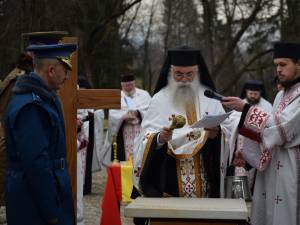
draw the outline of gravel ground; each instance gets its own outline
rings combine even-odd
[[[106,170],[104,170],[99,172],[93,173],[92,188],[92,194],[90,195],[84,196],[84,224],[87,225],[99,225],[100,223],[101,211],[100,204],[101,204],[105,186],[106,180]],[[133,225],[133,223],[131,218],[126,218],[122,215],[124,210],[122,205],[121,212],[121,217],[122,225]]]
[[[5,212],[5,207],[0,207],[0,224],[3,225],[5,224],[6,225]]]

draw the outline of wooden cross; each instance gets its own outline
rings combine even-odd
[[[65,124],[66,136],[67,154],[67,158],[69,170],[71,181],[74,204],[74,208],[76,209],[76,205],[77,197],[76,199],[77,187],[77,178],[76,180],[77,172],[77,125],[76,121],[77,117],[77,109],[119,109],[120,105],[121,93],[119,89],[81,89],[77,90],[77,62],[78,54],[76,51],[72,56],[72,70],[69,79],[65,83],[59,94],[63,107]],[[63,43],[72,43],[77,44],[78,42],[77,38],[73,37],[67,37],[63,39]]]

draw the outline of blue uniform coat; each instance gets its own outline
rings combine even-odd
[[[73,225],[74,216],[70,181],[66,159],[66,148],[63,116],[60,103],[55,93],[50,90],[38,75],[33,73],[19,78],[13,90],[14,94],[8,107],[5,119],[6,140],[8,159],[8,168],[6,180],[6,205],[8,225],[46,225],[49,218],[58,218],[58,225]]]

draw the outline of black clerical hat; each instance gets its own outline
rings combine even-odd
[[[171,65],[178,66],[193,66],[197,65],[199,69],[199,73],[198,74],[200,83],[208,88],[215,91],[216,90],[212,79],[211,79],[209,71],[200,50],[193,48],[189,46],[183,45],[184,46],[179,46],[172,49],[168,50],[166,57],[158,78],[154,92],[154,94],[158,92],[168,84],[168,78],[169,72]]]
[[[245,98],[246,96],[246,91],[248,90],[255,91],[259,91],[261,92],[261,96],[264,97],[265,97],[265,90],[263,82],[262,82],[258,80],[250,80],[246,82],[243,87],[241,95],[241,98]]]
[[[120,82],[129,82],[135,80],[135,76],[132,74],[121,74],[120,80],[122,81]]]
[[[181,46],[168,50],[168,55],[170,59],[170,64],[176,66],[194,66],[198,64],[198,59],[200,52],[198,49],[195,49],[191,47],[184,45],[185,46]]]
[[[262,82],[258,80],[249,80],[251,81],[247,81],[245,84],[245,89],[250,90],[262,90],[264,86]]]
[[[296,43],[280,42],[278,42],[274,44],[274,53],[273,58],[289,58],[297,60],[300,59],[300,44]]]

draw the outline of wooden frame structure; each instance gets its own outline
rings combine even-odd
[[[64,114],[65,126],[66,134],[67,156],[69,171],[71,179],[72,190],[74,203],[74,209],[76,209],[76,203],[77,199],[76,195],[77,191],[77,178],[76,180],[77,172],[77,122],[76,124],[77,116],[77,109],[120,109],[120,103],[121,93],[119,89],[77,89],[77,82],[78,60],[78,50],[72,56],[72,69],[71,74],[69,78],[65,83],[63,87],[59,92],[60,100],[61,98]],[[63,39],[63,43],[70,43],[77,44],[79,40],[75,37],[67,37]]]

